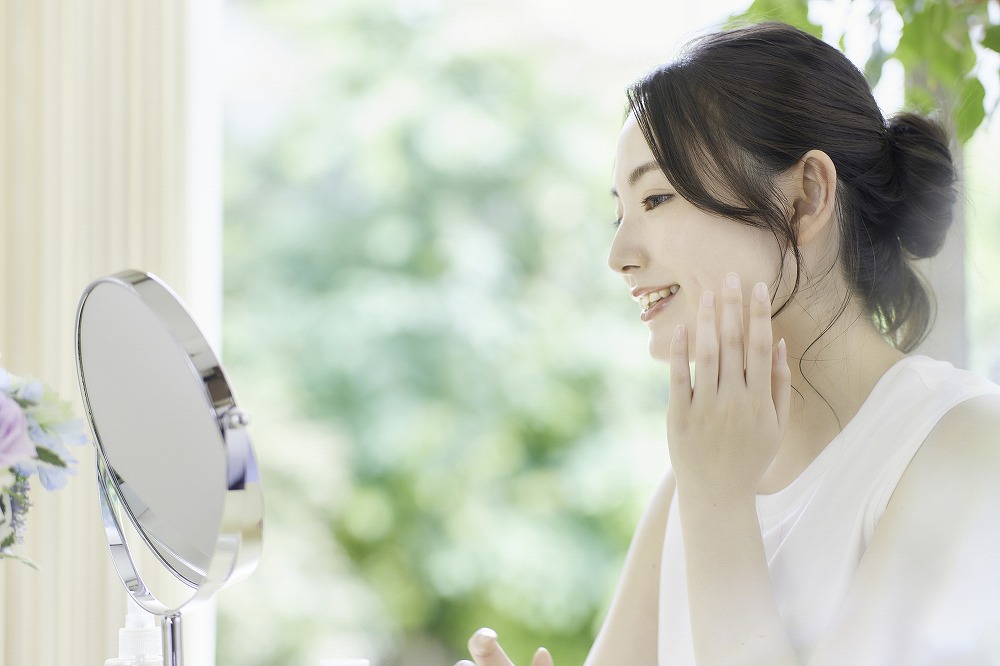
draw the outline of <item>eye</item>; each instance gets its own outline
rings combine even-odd
[[[611,222],[611,226],[616,229],[622,224],[623,220],[623,215],[620,206],[616,212],[616,218]]]
[[[661,205],[661,204],[669,202],[675,195],[671,193],[659,194],[651,195],[643,199],[641,202],[645,211],[649,211]]]

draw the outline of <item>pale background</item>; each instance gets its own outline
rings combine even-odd
[[[72,342],[77,299],[89,280],[125,268],[141,268],[159,274],[179,292],[215,344],[221,336],[221,103],[260,111],[262,98],[272,99],[267,118],[247,117],[244,122],[281,122],[281,86],[294,86],[295,78],[268,78],[256,58],[278,57],[265,26],[243,24],[239,11],[227,11],[220,0],[0,0],[0,327],[0,363],[16,374],[38,376],[78,403]],[[8,561],[0,565],[0,663],[12,665],[96,664],[115,654],[125,595],[110,565],[99,522],[91,451],[82,451],[78,474],[66,489],[51,495],[36,487],[24,553],[42,566],[40,574]],[[496,40],[529,48],[533,40],[574,39],[587,60],[600,103],[620,114],[622,86],[669,55],[669,47],[746,5],[742,2],[703,3],[619,1],[581,10],[577,2],[495,2]],[[996,302],[986,271],[1000,259],[993,230],[999,209],[993,189],[1000,136],[995,125],[975,138],[967,153],[970,229],[979,220],[983,232],[970,232],[970,251],[962,263],[963,234],[954,233],[948,250],[929,267],[942,305],[938,327],[924,351],[994,376],[998,330]],[[189,664],[212,664],[211,616],[189,622],[192,645]],[[891,109],[900,99],[890,74],[878,92],[884,106]]]

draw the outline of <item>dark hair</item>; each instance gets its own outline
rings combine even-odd
[[[792,296],[799,290],[801,256],[795,242],[794,220],[790,220],[774,179],[814,148],[825,152],[836,166],[841,271],[880,332],[899,350],[911,352],[926,336],[932,322],[930,293],[910,262],[939,252],[952,221],[956,176],[945,132],[938,123],[913,113],[900,113],[886,121],[863,74],[836,48],[798,29],[779,23],[764,23],[700,37],[687,45],[680,58],[652,72],[628,89],[629,104],[661,169],[680,194],[701,209],[771,232],[782,254],[791,249],[797,266]],[[727,192],[712,191],[708,182],[722,183]],[[849,294],[836,317],[842,315],[848,304]]]

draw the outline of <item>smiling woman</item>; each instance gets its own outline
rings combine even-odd
[[[993,440],[1000,423],[1000,386],[950,363],[912,352],[930,329],[930,297],[911,262],[939,252],[953,216],[956,176],[945,132],[933,120],[907,112],[885,119],[861,73],[836,48],[785,24],[765,23],[697,38],[674,62],[656,70],[629,89],[629,113],[619,137],[613,177],[618,227],[608,260],[641,305],[652,357],[670,364],[670,393],[667,415],[668,469],[635,533],[614,600],[586,663],[590,666],[619,664],[992,663],[1000,659],[999,539],[993,522],[1000,507],[1000,451]],[[475,633],[469,645],[478,666],[508,666],[495,634],[486,630]],[[535,666],[553,663],[543,650],[531,662]]]

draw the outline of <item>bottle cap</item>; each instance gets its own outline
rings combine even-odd
[[[119,658],[124,659],[148,656],[158,656],[162,654],[162,638],[160,630],[156,627],[153,615],[141,608],[133,598],[129,596],[125,627],[119,630]]]

